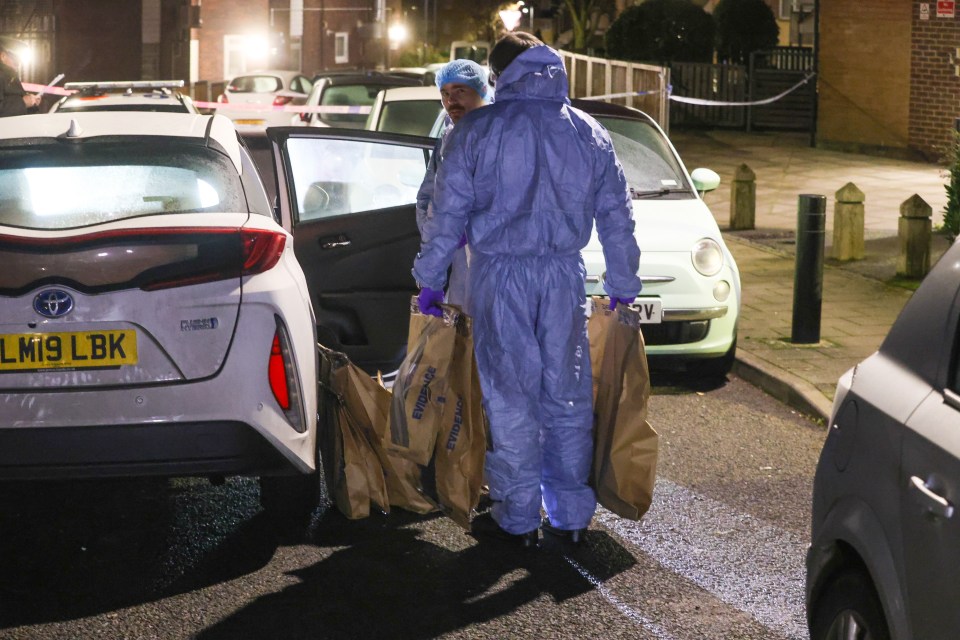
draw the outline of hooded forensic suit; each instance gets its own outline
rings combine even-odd
[[[497,79],[495,103],[465,115],[451,133],[439,172],[425,241],[412,270],[420,286],[442,290],[449,264],[464,230],[471,246],[470,306],[474,321],[475,347],[485,409],[489,420],[493,445],[485,460],[494,520],[509,533],[522,534],[539,528],[541,501],[553,526],[563,530],[587,528],[597,505],[594,493],[587,483],[592,459],[592,383],[586,327],[585,270],[580,252],[589,241],[594,221],[603,247],[607,270],[604,287],[609,296],[632,298],[642,288],[637,274],[639,255],[627,186],[607,131],[588,115],[569,105],[567,77],[557,52],[546,46],[535,46],[518,55]]]

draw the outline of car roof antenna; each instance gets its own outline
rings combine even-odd
[[[83,133],[78,121],[75,119],[71,119],[69,127],[66,133],[66,137],[71,138],[75,138],[80,137]]]

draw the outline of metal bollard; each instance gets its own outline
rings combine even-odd
[[[736,230],[755,229],[756,191],[756,175],[749,166],[744,163],[739,166],[735,173],[731,188],[730,215],[730,230]]]
[[[820,340],[826,208],[826,197],[818,194],[802,194],[798,200],[798,218],[796,244],[796,259],[791,342],[803,344],[818,343]]]

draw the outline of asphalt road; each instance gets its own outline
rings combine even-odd
[[[571,553],[523,552],[495,543],[479,543],[446,519],[398,512],[350,522],[331,509],[318,514],[306,534],[280,530],[259,511],[256,482],[237,478],[217,487],[199,480],[165,482],[156,480],[4,485],[0,494],[0,638],[225,638],[535,638],[778,639],[806,637],[803,608],[803,556],[808,538],[811,480],[825,430],[733,376],[723,387],[697,390],[656,377],[649,418],[662,437],[654,506],[639,524],[600,511],[583,547]]]

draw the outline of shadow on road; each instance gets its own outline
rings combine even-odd
[[[257,515],[256,482],[239,478],[221,486],[212,486],[204,480],[136,479],[3,483],[0,491],[0,628],[70,620],[152,601],[169,594],[170,586],[192,572],[220,547],[241,539],[245,554],[234,557],[229,574],[220,574],[219,580],[243,575],[269,562],[277,545],[277,536]]]
[[[504,542],[473,542],[458,551],[429,541],[417,526],[425,517],[398,511],[388,515],[350,522],[331,509],[312,533],[313,543],[323,547],[340,547],[319,563],[291,572],[300,582],[259,599],[196,637],[206,640],[245,637],[272,637],[280,628],[287,638],[377,638],[433,638],[513,613],[525,605],[546,596],[560,602],[594,589],[591,583],[568,562],[568,557],[601,581],[633,566],[636,561],[605,533],[591,530],[587,548],[567,557],[555,553],[522,550]],[[602,563],[592,548],[606,547]],[[611,547],[621,549],[622,553],[609,553]],[[467,536],[458,531],[452,535]]]
[[[353,637],[428,638],[506,615],[544,596],[560,602],[594,589],[589,579],[604,580],[631,568],[637,561],[604,531],[590,531],[585,547],[565,556],[542,551],[526,552],[502,542],[477,542],[449,521],[400,511],[351,522],[332,509],[321,512],[306,532],[280,528],[259,510],[256,481],[236,478],[219,487],[202,480],[140,480],[5,484],[0,491],[0,629],[75,620],[129,608],[237,580],[237,593],[244,594],[243,577],[251,575],[249,593],[272,592],[247,602],[238,596],[236,613],[191,637],[208,638],[275,637]],[[282,562],[298,561],[303,565],[287,574],[298,579],[292,586],[282,574],[263,571],[287,545]]]

